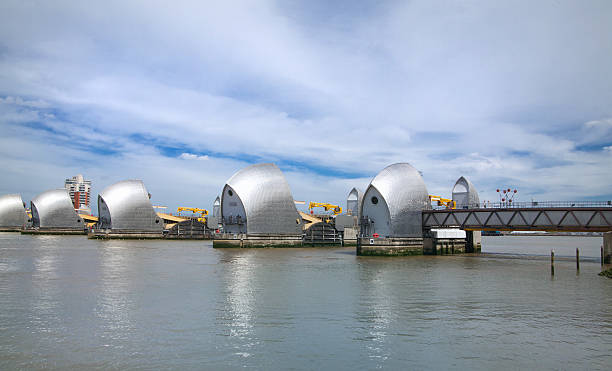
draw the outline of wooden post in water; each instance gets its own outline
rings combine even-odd
[[[551,276],[554,276],[554,250],[551,249]]]
[[[578,272],[580,270],[579,255],[579,248],[576,248],[576,266]]]
[[[601,266],[605,265],[604,264],[604,251],[603,246],[602,244],[600,248],[600,252]]]

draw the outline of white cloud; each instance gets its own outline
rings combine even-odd
[[[40,187],[58,184],[51,176],[65,177],[76,171],[95,174],[100,185],[119,177],[148,176],[148,184],[164,191],[155,193],[171,202],[178,196],[163,176],[170,171],[177,181],[196,187],[194,176],[217,181],[217,189],[238,167],[257,160],[283,163],[296,197],[341,202],[353,185],[365,185],[380,169],[393,162],[410,162],[423,172],[430,190],[447,196],[457,177],[467,175],[484,194],[505,182],[518,186],[522,193],[557,198],[609,194],[612,175],[600,169],[609,167],[609,148],[612,138],[610,117],[612,75],[608,73],[612,50],[601,46],[612,42],[612,12],[608,3],[563,2],[554,6],[544,2],[438,4],[426,1],[389,3],[373,9],[351,8],[349,13],[307,3],[288,5],[272,1],[215,3],[181,2],[169,11],[164,4],[146,2],[81,4],[72,2],[30,3],[6,1],[0,13],[0,128],[12,134],[6,169],[0,188],[7,190],[20,182],[12,177],[19,174]],[[211,186],[205,195],[193,193],[193,198],[214,199],[218,190]],[[38,169],[47,176],[41,181],[19,167]],[[125,160],[152,161],[146,166],[130,166]],[[202,156],[198,153],[218,153],[224,158]]]
[[[25,100],[21,97],[8,96],[4,98],[0,97],[0,104],[9,104],[27,107],[38,108],[46,108],[50,107],[49,103],[42,100]]]
[[[199,156],[194,154],[188,153],[182,153],[179,157],[179,158],[187,160],[209,160],[209,156],[207,155]]]

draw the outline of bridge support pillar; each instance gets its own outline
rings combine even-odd
[[[612,232],[605,232],[603,238],[603,256],[604,264],[611,264],[612,262]]]
[[[466,231],[466,253],[480,253],[481,251],[481,231]]]

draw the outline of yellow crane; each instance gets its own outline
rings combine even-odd
[[[316,207],[323,207],[325,211],[333,210],[332,211],[334,216],[342,213],[342,209],[340,206],[332,204],[326,203],[312,202],[312,200],[309,204],[309,210],[311,210]]]
[[[208,214],[208,210],[199,208],[187,207],[178,207],[176,212],[180,214],[183,211],[190,211],[195,214],[195,213],[199,213],[201,216],[197,219],[199,222],[206,223],[206,217]]]
[[[455,209],[456,207],[456,202],[450,199],[442,198],[441,196],[429,195],[430,202],[437,202],[438,207],[439,206],[444,206],[448,209]]]

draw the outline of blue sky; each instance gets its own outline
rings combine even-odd
[[[285,173],[296,199],[343,203],[352,186],[364,188],[375,174],[390,163],[409,162],[422,172],[430,193],[448,196],[456,179],[465,175],[477,186],[483,200],[496,200],[496,187],[518,188],[518,200],[612,199],[612,4],[608,1],[439,1],[334,2],[308,1],[141,2],[13,1],[0,2],[0,153],[3,159],[0,193],[20,193],[26,201],[44,190],[62,186],[64,178],[81,173],[94,181],[94,194],[116,181],[131,178],[143,179],[156,204],[209,207],[227,179],[240,168],[256,162],[276,162]]]

